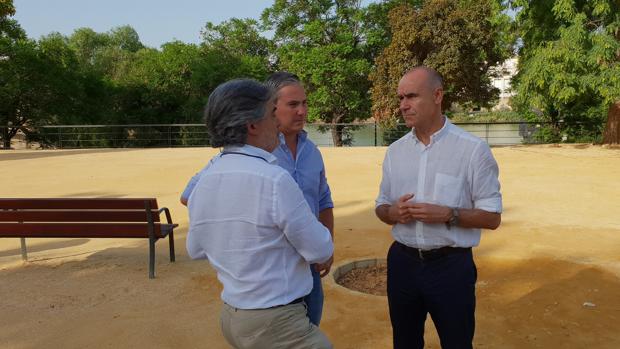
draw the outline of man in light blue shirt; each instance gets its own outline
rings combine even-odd
[[[200,173],[188,201],[190,224],[187,239],[187,251],[191,258],[209,260],[223,286],[221,297],[224,302],[220,319],[223,334],[229,344],[236,348],[332,348],[326,336],[308,320],[303,299],[313,288],[310,263],[324,265],[332,260],[333,244],[329,230],[316,219],[299,187],[287,171],[276,165],[277,158],[271,153],[279,144],[275,107],[271,89],[255,81],[245,79],[229,81],[217,87],[210,96],[205,112],[207,127],[213,147],[223,147],[223,151]]]
[[[307,137],[307,133],[303,130],[306,121],[308,110],[305,91],[299,79],[296,75],[286,72],[275,72],[266,81],[266,85],[271,87],[276,93],[276,116],[279,122],[280,143],[273,153],[278,159],[278,165],[287,170],[300,187],[308,204],[319,221],[329,229],[333,239],[334,226],[333,205],[330,189],[326,179],[324,163],[321,154],[315,144]],[[329,273],[333,259],[327,263],[312,265],[312,271],[314,283],[312,292],[304,299],[308,307],[308,315],[312,323],[318,326],[321,320],[324,297],[322,287],[321,278]]]
[[[273,152],[277,159],[277,164],[287,170],[301,189],[305,198],[313,213],[324,226],[328,228],[333,237],[334,226],[333,205],[330,189],[325,176],[325,167],[321,154],[316,146],[307,136],[304,130],[308,109],[305,91],[299,79],[296,75],[286,72],[279,72],[272,74],[265,83],[276,92],[276,109],[275,114],[279,122],[279,144]],[[329,273],[333,259],[326,263],[312,265],[313,285],[312,292],[304,299],[308,308],[308,316],[313,324],[318,326],[321,320],[324,297],[322,287],[321,278]],[[185,204],[204,169],[191,179],[181,196],[181,202]]]

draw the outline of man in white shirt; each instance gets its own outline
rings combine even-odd
[[[479,245],[481,229],[496,229],[501,221],[502,203],[498,178],[498,167],[488,145],[480,139],[455,126],[442,114],[443,84],[442,77],[434,70],[421,65],[406,73],[399,82],[398,91],[401,112],[406,124],[413,130],[389,146],[383,164],[383,174],[379,195],[376,201],[376,214],[384,222],[392,226],[392,234],[395,240],[388,253],[388,302],[393,331],[394,348],[424,348],[424,324],[429,313],[439,334],[442,348],[471,348],[474,335],[475,321],[475,286],[477,271],[470,248]]]
[[[274,115],[273,93],[270,89],[253,80],[232,80],[217,87],[209,97],[205,113],[207,127],[213,147],[224,147],[200,177],[188,202],[190,226],[187,238],[187,249],[191,258],[208,259],[217,272],[218,278],[223,285],[222,298],[224,303],[221,315],[222,331],[229,344],[236,348],[331,348],[330,342],[320,330],[309,321],[302,298],[312,290],[311,263],[325,263],[333,255],[333,245],[329,230],[316,219],[298,186],[287,171],[276,165],[276,157],[270,153],[279,145],[278,122]]]

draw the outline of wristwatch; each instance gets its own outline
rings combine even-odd
[[[459,223],[459,212],[457,208],[452,208],[452,215],[449,220],[445,222],[446,226],[449,231],[452,226],[457,226]]]

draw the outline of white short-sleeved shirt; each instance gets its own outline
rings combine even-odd
[[[376,206],[395,203],[399,197],[408,193],[414,194],[413,202],[430,203],[456,208],[470,209],[474,208],[497,213],[502,213],[502,200],[498,176],[500,171],[487,143],[454,125],[446,117],[444,126],[432,136],[429,144],[425,145],[418,140],[413,130],[389,146],[383,164],[383,175],[379,194],[376,200]],[[408,246],[427,250],[446,246],[457,247],[471,247],[479,245],[481,229],[472,228],[452,227],[448,230],[445,224],[427,224],[417,221],[406,224],[397,223],[392,228],[392,234],[395,240]]]

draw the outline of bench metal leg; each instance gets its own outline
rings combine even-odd
[[[27,253],[26,241],[24,237],[20,238],[21,250],[21,254],[23,262],[28,260]]]
[[[170,262],[175,262],[175,258],[174,241],[174,237],[173,232],[170,232],[169,235],[169,240],[170,258]]]
[[[150,280],[155,278],[155,274],[154,270],[155,266],[155,242],[156,240],[152,238],[149,238],[149,276]]]

